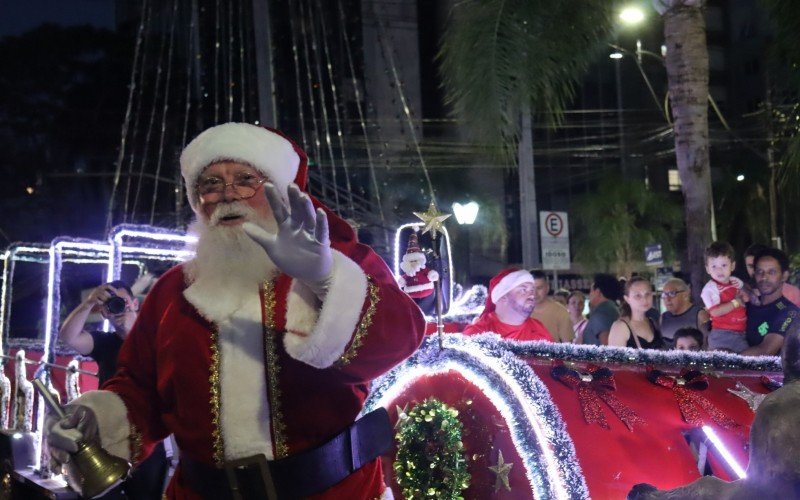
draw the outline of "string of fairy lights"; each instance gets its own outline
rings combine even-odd
[[[508,168],[504,165],[476,161],[482,146],[459,140],[454,120],[422,120],[419,99],[408,76],[417,72],[407,66],[409,55],[397,23],[404,19],[383,2],[370,2],[363,11],[345,0],[328,3],[316,0],[270,4],[272,47],[270,81],[256,81],[257,49],[264,46],[254,33],[254,4],[245,0],[176,0],[160,3],[142,1],[137,17],[127,106],[121,128],[119,153],[115,168],[105,230],[119,223],[146,223],[151,225],[183,227],[191,215],[184,199],[185,190],[175,162],[182,146],[202,129],[224,120],[258,122],[259,92],[268,91],[277,105],[276,120],[308,150],[312,162],[310,192],[357,225],[375,228],[388,249],[392,228],[404,221],[391,185],[397,182],[413,184],[425,203],[437,194],[432,170],[462,168]],[[608,126],[616,110],[568,110],[559,129],[541,134],[536,146],[537,166],[550,172],[542,186],[547,190],[568,190],[571,183],[588,183],[607,175],[617,163],[617,128]],[[662,121],[643,111],[640,118],[632,118],[631,143],[642,143],[649,157],[666,161],[673,144]],[[625,110],[634,117],[639,110]]]

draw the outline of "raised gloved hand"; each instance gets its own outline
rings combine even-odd
[[[59,420],[56,416],[48,416],[45,423],[45,431],[50,452],[51,458],[62,465],[69,461],[69,454],[78,451],[78,443],[99,441],[99,429],[97,419],[94,413],[90,408],[78,405],[64,407],[67,417]]]
[[[332,271],[332,258],[327,217],[322,209],[314,210],[311,199],[292,183],[288,189],[289,209],[272,183],[265,183],[264,190],[278,226],[278,234],[271,234],[255,224],[248,222],[243,225],[243,229],[251,238],[262,246],[272,260],[281,271],[296,279],[300,280],[312,288],[318,296],[324,293]]]

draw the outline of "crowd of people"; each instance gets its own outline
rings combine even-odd
[[[787,332],[799,326],[800,289],[789,283],[789,259],[782,250],[758,244],[750,246],[743,255],[747,274],[740,278],[735,276],[736,256],[730,243],[714,242],[705,250],[705,267],[710,278],[695,299],[688,283],[680,277],[672,277],[665,282],[660,291],[660,302],[651,280],[641,276],[619,279],[609,274],[595,274],[587,295],[581,290],[558,290],[551,293],[547,275],[541,271],[505,270],[491,280],[485,310],[477,320],[465,328],[464,333],[470,335],[491,331],[514,340],[542,340],[580,344],[619,346],[641,349],[716,350],[746,355],[778,355]]]

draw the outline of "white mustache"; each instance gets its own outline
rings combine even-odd
[[[238,216],[245,217],[246,220],[252,220],[255,212],[251,207],[240,201],[232,201],[234,202],[219,204],[209,218],[209,225],[216,226],[222,218],[230,216]]]

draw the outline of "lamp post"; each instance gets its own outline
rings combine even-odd
[[[615,60],[615,77],[617,109],[617,120],[619,139],[619,143],[620,165],[623,178],[628,178],[627,157],[623,111],[623,97],[621,81],[621,73],[622,53],[617,50],[609,56]],[[629,6],[621,10],[618,18],[623,25],[629,26],[633,26],[637,25],[643,21],[645,17],[644,13],[639,7],[633,6]],[[641,58],[641,43],[637,38],[637,57],[640,62]]]
[[[465,226],[465,239],[466,255],[465,262],[466,276],[468,281],[470,274],[470,227],[476,220],[479,210],[479,204],[474,201],[463,204],[456,202],[452,204],[453,213],[459,225]]]

